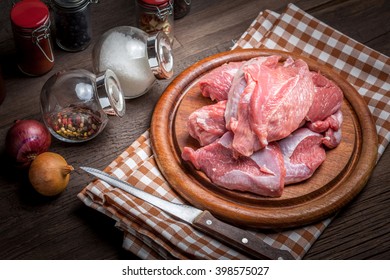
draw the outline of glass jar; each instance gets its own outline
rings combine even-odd
[[[108,115],[115,115],[121,117],[125,114],[125,103],[120,84],[114,72],[108,70],[102,73],[97,76],[86,70],[78,69],[76,70],[62,71],[55,74],[46,81],[41,91],[40,100],[41,111],[44,122],[52,135],[58,139],[65,142],[74,143],[87,141],[97,136],[104,128],[108,121]]]
[[[17,64],[19,69],[25,74],[33,76],[39,76],[45,74],[53,68],[54,64],[54,56],[52,48],[50,28],[51,21],[48,7],[42,2],[38,0],[24,0],[19,2],[18,2],[12,7],[10,15],[15,45],[17,52]]]
[[[90,3],[98,3],[98,0],[52,0],[56,30],[56,44],[62,49],[66,51],[75,52],[83,50],[91,43],[92,31],[90,21]]]
[[[174,19],[179,19],[185,16],[190,12],[191,4],[191,0],[174,0]]]
[[[93,64],[94,72],[97,73],[110,69],[115,72],[121,84],[126,99],[136,98],[147,92],[152,86],[157,79],[167,79],[173,76],[173,61],[171,45],[168,36],[163,32],[158,32],[151,35],[135,27],[127,26],[121,26],[110,29],[102,35],[93,48]]]
[[[137,27],[141,29],[150,34],[160,31],[165,32],[168,36],[172,44],[173,43],[174,33],[174,23],[173,0],[136,0],[136,13]]]

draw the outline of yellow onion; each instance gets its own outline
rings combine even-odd
[[[29,171],[29,178],[30,182],[36,191],[41,194],[45,196],[54,196],[64,191],[68,184],[70,177],[70,173],[75,169],[70,165],[68,165],[65,159],[60,155],[56,153],[50,152],[45,152],[38,155],[33,161],[30,166]]]

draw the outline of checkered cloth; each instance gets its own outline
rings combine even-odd
[[[269,11],[262,11],[232,48],[254,48],[263,47],[297,52],[331,66],[352,84],[364,98],[374,117],[379,139],[379,157],[382,155],[390,139],[389,104],[390,74],[390,62],[389,58],[351,39],[314,18],[291,3],[282,15]],[[99,180],[94,180],[77,195],[86,205],[103,213],[116,221],[116,226],[124,232],[123,247],[143,259],[247,259],[248,257],[166,214],[155,207]],[[173,202],[185,203],[167,183],[157,167],[152,151],[148,130],[108,166],[105,171],[132,184],[138,188]],[[281,231],[252,231],[272,247],[289,250],[296,259],[302,258],[333,218],[329,218],[323,221],[297,229]]]

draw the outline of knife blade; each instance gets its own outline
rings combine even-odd
[[[106,173],[100,170],[89,167],[79,167],[84,171],[98,178],[107,183],[151,204],[182,221],[187,223],[204,232],[210,236],[215,238],[229,246],[232,246],[245,254],[249,254],[254,257],[261,259],[279,259],[290,260],[294,258],[289,251],[272,247],[254,234],[246,230],[234,226],[224,222],[216,218],[207,210],[201,210],[190,205],[174,203],[152,195],[137,188],[128,183]]]

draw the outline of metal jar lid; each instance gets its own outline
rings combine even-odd
[[[58,7],[65,9],[73,10],[74,9],[84,8],[86,6],[91,3],[98,3],[98,0],[52,0],[53,4]]]
[[[98,76],[96,82],[97,88],[104,84],[105,90],[111,107],[114,111],[115,115],[122,117],[125,113],[125,103],[124,96],[119,80],[116,75],[111,69],[107,69],[102,75]]]
[[[154,74],[157,79],[167,79],[172,77],[173,73],[173,62],[172,47],[170,41],[168,37],[165,33],[160,31],[148,37],[147,42],[147,49],[148,59],[149,65]]]
[[[164,19],[167,15],[172,15],[173,13],[173,0],[139,0],[137,1],[138,5],[143,7],[145,11],[148,10],[148,13],[155,13],[160,19]]]

